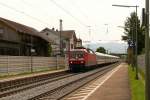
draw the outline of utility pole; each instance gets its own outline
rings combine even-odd
[[[30,61],[31,65],[31,72],[33,72],[33,63],[32,65],[33,61],[32,53],[33,51],[32,52],[33,49],[33,43],[32,34],[30,37],[31,47],[30,45],[30,50],[31,62]]]
[[[106,34],[108,34],[108,24],[103,24],[106,25]]]
[[[91,26],[88,26],[89,30],[89,43],[87,47],[88,48],[90,48],[90,43],[91,31]]]
[[[146,66],[145,71],[146,75],[145,73],[146,76],[145,83],[145,96],[146,100],[150,100],[150,71],[149,58],[150,54],[149,56],[149,0],[147,0],[145,1],[146,15],[146,22],[144,23],[146,23],[145,27],[146,25],[145,39],[145,64]]]
[[[62,55],[62,38],[61,40],[62,36],[61,38],[62,30],[62,19],[60,19],[60,55]]]
[[[136,35],[135,33],[136,37],[135,35],[136,40],[135,49],[135,66],[136,76],[135,77],[138,81],[138,67],[137,60],[138,50],[137,46],[138,48],[138,34],[137,30],[138,30],[137,24],[138,20],[137,11],[137,4],[136,7]]]

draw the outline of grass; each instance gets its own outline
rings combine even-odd
[[[142,78],[138,80],[135,79],[135,71],[132,71],[132,67],[131,69],[130,65],[128,69],[129,71],[130,84],[132,99],[130,100],[145,100],[145,88],[144,90],[145,86],[144,88],[143,78]]]
[[[145,79],[145,74],[143,70],[139,68],[138,70],[140,74],[143,79],[144,81]]]

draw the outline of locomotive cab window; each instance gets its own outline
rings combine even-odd
[[[91,49],[90,52],[91,54],[95,54],[94,53]]]
[[[73,51],[75,52],[71,52],[70,55],[71,58],[83,58],[84,57],[84,53],[80,51]]]

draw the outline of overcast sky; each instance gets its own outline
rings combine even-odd
[[[123,26],[127,16],[129,16],[131,12],[135,11],[135,8],[125,8],[113,7],[112,4],[133,5],[137,5],[141,6],[138,9],[138,15],[140,19],[141,17],[141,8],[144,7],[144,0],[0,0],[0,17],[3,17],[32,27],[40,31],[41,30],[46,27],[51,28],[53,27],[59,29],[59,19],[63,19],[63,29],[66,30],[75,30],[76,32],[77,37],[79,37],[85,41],[93,40],[94,41],[104,40],[105,41],[110,40],[108,41],[115,40],[121,40],[121,35],[123,35],[123,29],[122,29],[116,26]],[[87,26],[92,26],[90,27],[91,31],[91,34],[89,34],[89,27]]]

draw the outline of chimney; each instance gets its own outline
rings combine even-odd
[[[63,28],[62,23],[62,19],[60,19],[60,31],[64,30],[63,29],[62,26]]]
[[[56,29],[56,32],[58,32],[58,29]]]
[[[55,28],[53,26],[52,30],[55,31]]]

